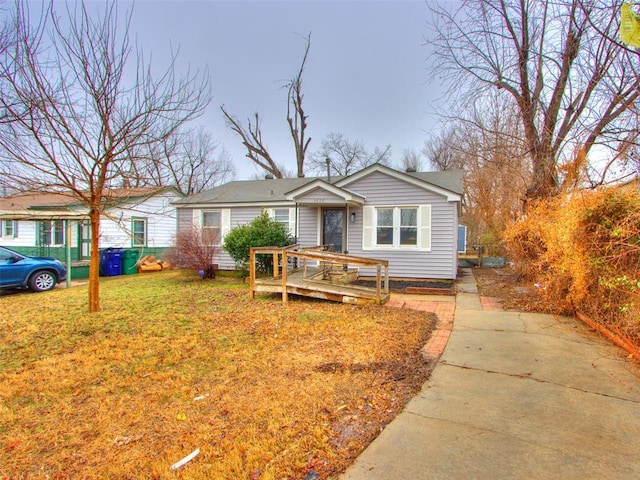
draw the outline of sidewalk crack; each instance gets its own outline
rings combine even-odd
[[[516,378],[532,380],[539,383],[557,386],[585,393],[614,399],[635,404],[640,406],[640,400],[633,399],[605,393],[593,391],[574,386],[567,385],[562,383],[554,382],[533,377],[531,373],[520,373],[522,374],[502,372],[456,364],[450,363],[442,360],[441,364],[462,369],[482,372],[492,374]]]

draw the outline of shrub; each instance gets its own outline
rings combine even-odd
[[[192,229],[179,232],[176,237],[176,244],[174,249],[168,253],[167,258],[170,263],[180,268],[188,268],[195,269],[204,278],[215,278],[214,258],[219,254],[219,247],[215,245],[212,241],[208,240],[202,230],[194,226]]]
[[[236,264],[236,268],[247,270],[251,248],[266,246],[283,247],[290,244],[290,240],[287,227],[281,223],[271,218],[265,210],[260,215],[247,224],[238,226],[234,228],[225,236],[223,248],[232,258]],[[273,260],[271,255],[258,255],[256,259],[258,271],[264,272],[268,272],[272,267]]]
[[[581,192],[540,202],[530,208],[524,218],[507,229],[505,239],[510,258],[524,277],[543,286],[542,292],[552,312],[569,313],[579,310],[606,324],[636,344],[640,345],[640,193],[631,189],[609,188],[597,191]]]

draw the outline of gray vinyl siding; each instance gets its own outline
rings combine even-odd
[[[366,206],[406,206],[431,205],[431,248],[430,252],[413,250],[391,249],[362,250],[362,240],[363,214],[361,208],[355,209],[357,222],[348,224],[348,253],[367,257],[387,259],[390,263],[389,273],[393,277],[447,279],[455,279],[457,267],[457,203],[448,201],[441,196],[377,172],[345,187],[366,197]],[[372,271],[362,271],[362,275],[371,275]]]
[[[263,207],[234,207],[230,209],[230,228],[249,223],[261,213]],[[179,230],[192,228],[193,222],[193,211],[196,209],[188,208],[178,208],[178,226]],[[214,262],[218,264],[220,269],[227,270],[231,270],[235,269],[235,263],[225,250],[221,249]],[[198,208],[198,210],[219,210],[223,209],[213,204],[205,208]],[[288,208],[288,205],[282,208]]]
[[[298,236],[297,243],[298,243],[305,247],[316,246],[319,244],[319,239],[318,226],[320,211],[319,207],[314,207],[300,206],[298,209]]]

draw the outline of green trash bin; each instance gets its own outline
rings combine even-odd
[[[128,275],[137,273],[137,267],[136,262],[137,264],[139,254],[137,250],[130,249],[124,250],[123,254],[122,263],[122,274]]]

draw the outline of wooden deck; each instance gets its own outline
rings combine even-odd
[[[282,293],[283,304],[287,302],[289,294],[298,295],[345,303],[360,304],[382,304],[389,300],[389,287],[388,261],[323,251],[318,247],[304,249],[296,245],[284,248],[266,247],[252,248],[250,256],[250,295],[253,299],[256,292]],[[372,288],[331,281],[330,278],[339,279],[353,274],[358,266],[377,268],[376,287]],[[256,277],[256,255],[272,255],[274,267],[273,276],[260,278]]]

